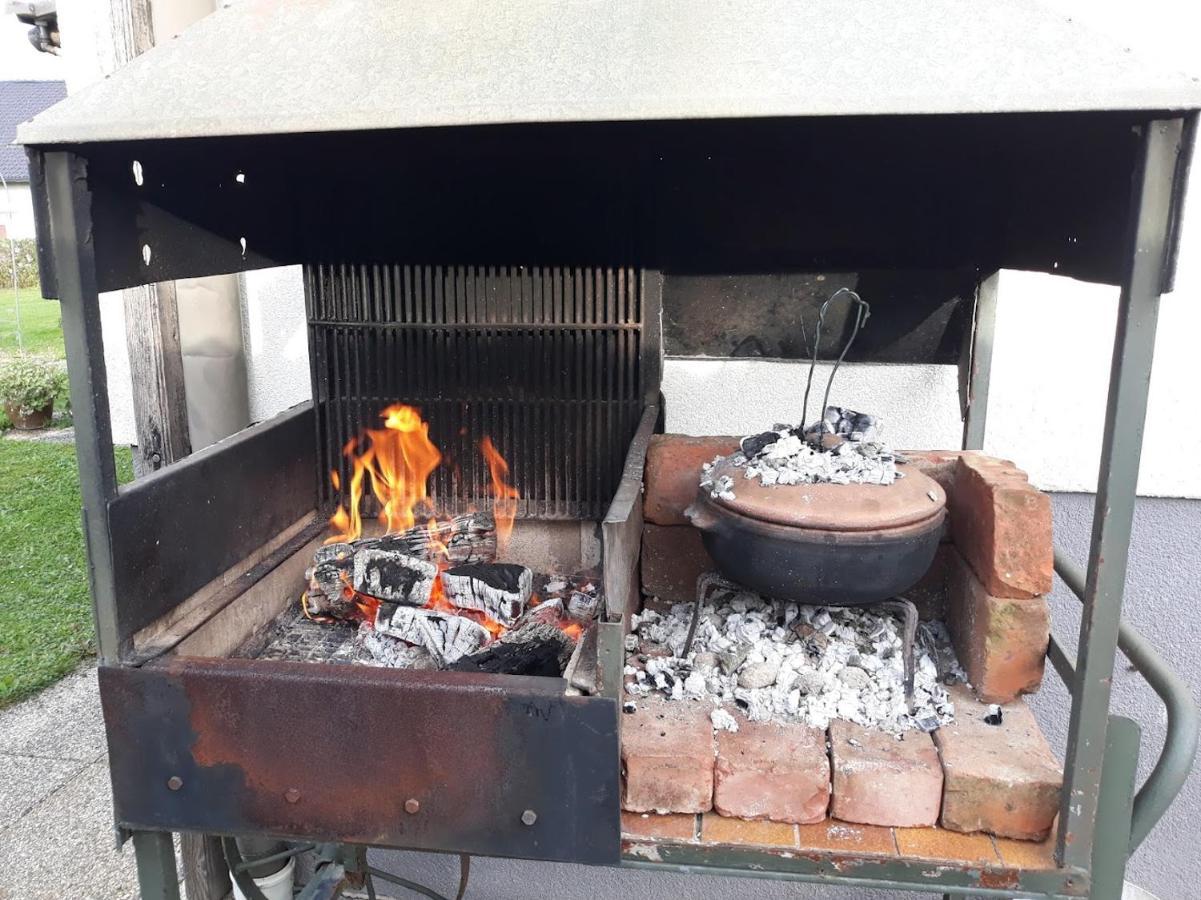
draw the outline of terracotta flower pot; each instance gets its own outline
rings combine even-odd
[[[7,416],[17,430],[39,430],[45,428],[50,424],[53,412],[54,402],[52,401],[44,407],[33,411],[27,415],[21,415],[19,407],[11,404],[5,404],[5,411]]]

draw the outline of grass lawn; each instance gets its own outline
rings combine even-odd
[[[80,514],[81,509],[74,446],[0,439],[0,708],[26,697],[68,673],[81,658],[95,650]],[[132,477],[130,449],[118,448],[116,457],[120,481],[128,482]]]
[[[10,286],[0,286],[0,354],[15,352],[19,349],[17,338],[18,305],[25,352],[65,359],[65,354],[61,329],[59,302],[55,300],[46,300],[41,297],[39,288],[22,288],[15,294]]]

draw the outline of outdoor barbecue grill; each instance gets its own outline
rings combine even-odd
[[[1201,91],[1187,80],[1148,73],[1075,37],[1075,26],[1022,7],[988,13],[951,2],[859,5],[850,33],[840,3],[688,7],[554,3],[487,5],[442,28],[443,4],[237,3],[22,127],[36,200],[43,293],[62,301],[117,828],[135,843],[143,898],[177,897],[171,831],[736,874],[995,896],[1118,896],[1125,862],[1177,793],[1194,754],[1196,721],[1185,689],[1119,617],[1159,293],[1171,288],[1180,206]],[[1050,658],[1074,695],[1057,857],[1053,867],[987,869],[805,849],[800,853],[621,840],[618,761],[623,632],[638,599],[642,471],[648,440],[663,424],[662,357],[758,346],[796,357],[776,309],[813,308],[830,290],[803,289],[812,273],[856,273],[874,322],[848,359],[960,364],[966,448],[983,443],[995,298],[988,277],[1002,266],[1038,270],[1123,286],[1088,576],[1062,558],[1057,568],[1086,606],[1075,662],[1053,641]],[[392,401],[415,404],[465,468],[431,488],[449,512],[488,507],[484,471],[466,449],[487,433],[504,449],[523,496],[513,546],[535,563],[600,571],[605,604],[594,650],[600,685],[594,696],[568,696],[562,679],[336,666],[231,655],[291,605],[336,499],[328,473],[347,474],[341,447]],[[120,489],[114,472],[98,294],[150,282],[284,265],[303,266],[311,400]],[[1139,729],[1107,709],[1118,643],[1168,704],[1169,736],[1153,775],[1130,804]],[[728,276],[773,276],[775,287],[752,297],[730,291]],[[1062,46],[1054,61],[1025,42],[1035,31]]]

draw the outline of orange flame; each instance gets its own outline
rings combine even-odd
[[[509,481],[509,465],[496,449],[489,437],[485,436],[480,442],[480,448],[488,465],[492,484],[492,490],[494,499],[493,514],[496,524],[498,551],[503,552],[511,533],[517,510],[517,501],[520,497],[520,493]]]
[[[416,508],[428,499],[427,481],[442,459],[441,453],[428,437],[428,426],[413,407],[398,404],[387,407],[379,416],[384,420],[384,429],[365,429],[364,440],[352,439],[344,447],[343,454],[351,463],[350,495],[348,505],[339,505],[330,523],[336,533],[327,542],[352,541],[362,536],[361,506],[365,482],[369,478],[370,489],[380,504],[379,519],[389,534],[414,526]],[[340,490],[340,480],[335,472],[330,474],[335,490]],[[368,445],[360,451],[361,442]]]
[[[383,429],[366,429],[361,437],[349,440],[342,451],[350,465],[349,496],[344,495],[329,523],[334,532],[325,543],[354,541],[362,536],[361,505],[369,489],[380,505],[379,519],[388,534],[414,527],[417,515],[433,503],[427,492],[428,478],[443,461],[442,454],[429,438],[429,427],[414,407],[395,403],[382,411]],[[498,548],[503,551],[514,525],[520,492],[510,481],[510,467],[487,435],[478,444],[490,471]],[[427,608],[449,611],[480,623],[495,638],[507,631],[506,627],[480,611],[459,609],[448,602],[440,578],[434,580]],[[380,604],[378,599],[357,593],[347,584],[343,591],[368,623],[373,623]],[[437,537],[438,521],[430,517],[426,525],[430,546],[435,549],[440,572],[449,566],[449,548]],[[335,491],[342,492],[342,479],[336,470],[329,473]],[[560,625],[574,638],[579,638],[579,625]]]

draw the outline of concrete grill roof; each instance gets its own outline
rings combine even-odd
[[[245,0],[212,14],[181,35],[44,113],[17,133],[21,142],[34,144],[542,122],[1103,110],[1179,110],[1201,108],[1201,81],[1146,61],[1032,0],[980,3],[957,0],[770,0],[752,3],[705,0],[623,0],[614,4],[581,0],[409,0]]]
[[[65,84],[61,81],[0,81],[0,174],[8,183],[22,183],[30,181],[26,153],[21,147],[12,144],[19,123],[25,122],[66,96]]]

